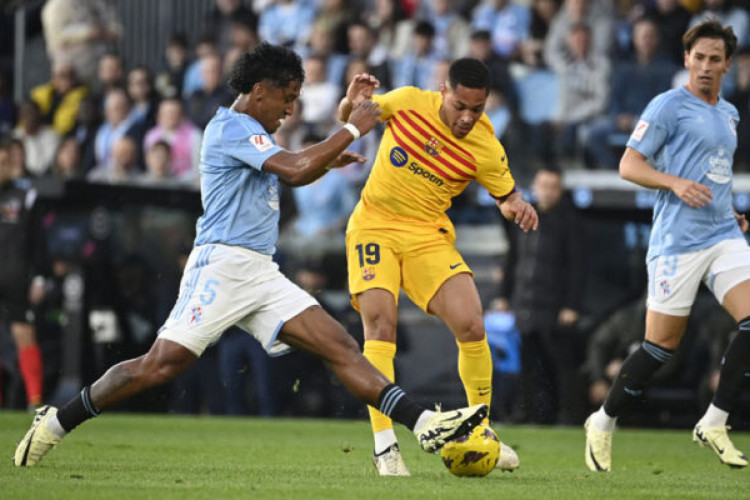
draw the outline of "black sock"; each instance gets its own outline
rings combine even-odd
[[[90,398],[90,387],[88,386],[83,388],[81,392],[62,407],[57,413],[57,417],[61,425],[66,432],[70,432],[76,427],[88,419],[98,416],[100,413],[94,406]]]
[[[398,386],[394,384],[389,384],[383,389],[378,398],[378,410],[385,415],[413,430],[419,417],[425,409],[416,403]]]
[[[603,406],[606,413],[612,417],[617,417],[628,404],[642,395],[643,390],[655,372],[672,357],[673,351],[644,340],[639,348],[630,355],[624,362],[617,377],[608,394]]]
[[[739,322],[739,331],[736,337],[728,346],[722,359],[720,373],[719,383],[712,403],[723,411],[730,412],[738,399],[746,378],[750,377],[750,316]]]

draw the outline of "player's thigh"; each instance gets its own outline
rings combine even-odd
[[[714,251],[715,257],[704,280],[713,293],[719,303],[723,305],[733,318],[738,321],[750,316],[750,248],[744,239],[733,239],[723,241],[715,246]]]
[[[668,349],[674,349],[678,346],[683,335],[687,324],[688,316],[671,315],[648,309],[646,316],[646,328],[645,339],[652,343]]]
[[[364,291],[356,295],[356,300],[363,324],[364,334],[365,340],[375,340],[395,343],[398,317],[398,313],[397,298],[389,291],[379,288],[372,288]]]
[[[473,273],[453,244],[448,238],[438,233],[422,241],[414,241],[405,252],[403,260],[402,271],[403,289],[414,303],[426,312],[430,313],[430,303],[442,285],[452,277],[461,274],[473,277]]]
[[[385,231],[377,230],[354,230],[347,233],[346,238],[346,248],[349,292],[352,298],[352,306],[359,311],[358,295],[367,290],[380,289],[391,293],[397,305],[401,281],[401,264],[399,260],[399,250],[393,237]]]
[[[648,261],[648,290],[647,305],[649,310],[669,316],[688,316],[693,304],[702,278],[710,264],[710,254],[708,249],[690,253],[658,256]]]
[[[430,301],[428,311],[442,319],[460,342],[483,340],[484,336],[484,323],[480,298],[471,274],[462,273],[450,277],[443,283]]]
[[[350,334],[345,330],[343,326],[319,306],[315,306],[306,309],[284,323],[280,331],[278,340],[293,347],[303,350],[331,363],[345,363],[352,360],[355,356],[359,356],[359,346]]]

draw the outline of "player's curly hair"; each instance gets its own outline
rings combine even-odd
[[[712,18],[694,26],[683,35],[682,41],[685,52],[689,52],[699,38],[721,39],[724,40],[726,59],[730,59],[737,49],[738,41],[736,36],[731,26],[723,26],[717,18]]]
[[[489,70],[486,65],[478,59],[470,58],[459,58],[450,65],[448,79],[451,88],[455,90],[459,84],[468,88],[484,88],[488,93],[491,85]]]
[[[235,64],[228,80],[228,85],[236,92],[242,94],[250,93],[256,83],[266,80],[276,87],[285,87],[294,81],[303,83],[305,77],[301,59],[295,52],[287,48],[263,42],[255,49],[242,55]]]

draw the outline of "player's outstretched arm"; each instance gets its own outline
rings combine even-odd
[[[380,84],[379,80],[373,76],[368,74],[356,74],[349,85],[345,96],[340,102],[338,110],[338,119],[343,122],[347,121],[353,108],[362,102],[371,98],[374,91]]]
[[[747,233],[750,228],[750,223],[747,218],[745,214],[741,214],[735,211],[735,218],[742,232],[743,233]]]
[[[502,201],[498,200],[496,203],[502,214],[506,219],[514,222],[525,232],[538,229],[538,215],[532,205],[525,201],[520,192],[515,192]]]
[[[700,208],[710,203],[713,197],[709,187],[694,181],[658,171],[646,162],[646,157],[634,149],[628,147],[620,160],[619,171],[622,178],[647,188],[671,190],[681,200],[693,208]]]
[[[346,125],[330,136],[324,141],[298,152],[281,151],[267,159],[263,166],[264,170],[277,174],[283,183],[293,186],[299,186],[309,184],[323,175],[328,168],[340,166],[351,161],[363,161],[362,157],[353,153],[344,153],[345,148],[354,140],[360,136],[369,132],[379,121],[380,110],[378,105],[372,101],[363,101],[351,114]]]

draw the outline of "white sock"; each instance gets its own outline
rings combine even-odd
[[[58,418],[56,414],[47,420],[46,424],[48,429],[55,435],[60,438],[62,438],[67,434],[61,425]]]
[[[436,413],[430,410],[424,410],[418,419],[413,430],[414,434],[418,434],[421,430],[427,423],[431,417]]]
[[[727,411],[722,410],[717,407],[713,403],[709,405],[709,406],[706,412],[699,422],[706,428],[722,427],[726,426],[729,414]]]
[[[602,406],[600,409],[591,416],[591,422],[594,427],[598,430],[604,432],[613,432],[615,429],[617,417],[612,417],[607,414]]]
[[[397,443],[397,439],[394,430],[392,428],[379,431],[374,434],[375,453],[376,455],[380,454],[388,449],[393,444]]]

